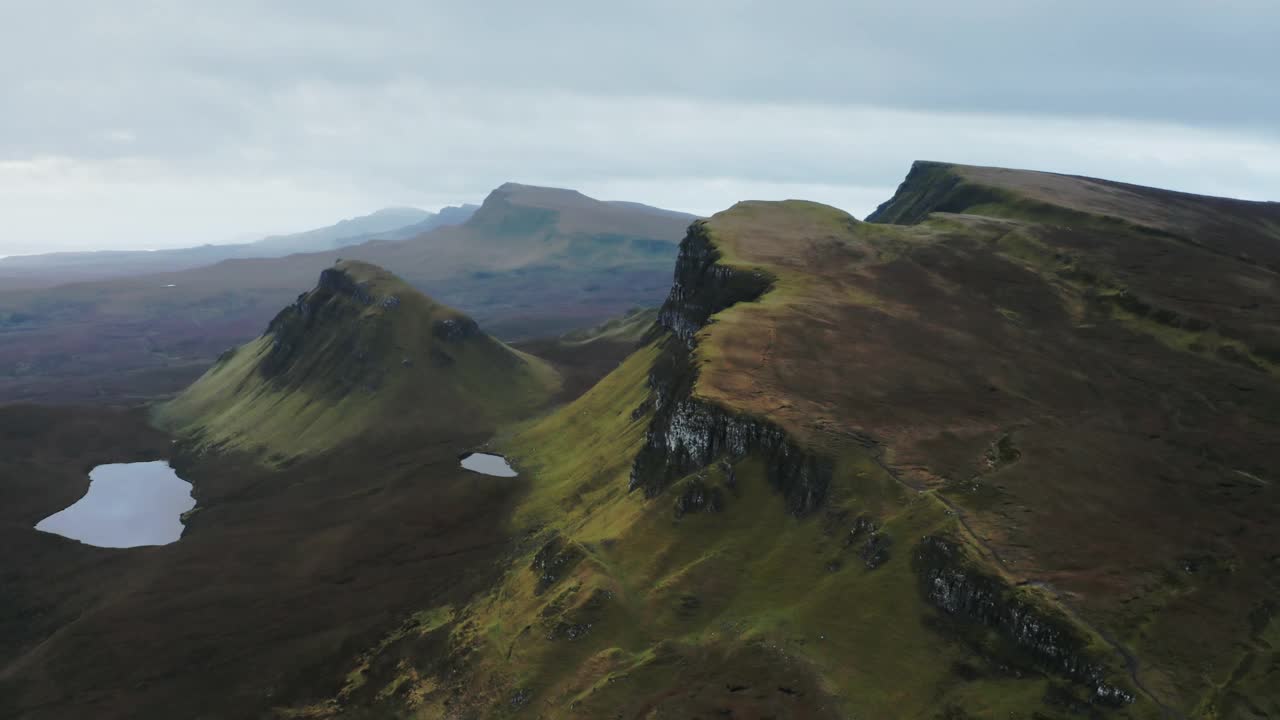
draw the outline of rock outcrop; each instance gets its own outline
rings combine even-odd
[[[754,301],[770,289],[773,279],[761,271],[745,271],[724,265],[719,262],[721,255],[712,241],[705,222],[701,221],[692,224],[679,249],[672,288],[659,314],[658,323],[683,341],[688,348],[694,347],[694,335],[707,324],[712,315],[739,302]]]
[[[439,339],[451,342],[458,342],[479,335],[481,332],[476,322],[469,318],[450,318],[437,321],[432,328],[433,335]]]
[[[1133,702],[1135,693],[1112,682],[1113,674],[1106,663],[1089,650],[1087,641],[1068,619],[1056,617],[1048,610],[1015,597],[1014,592],[1004,581],[980,570],[968,560],[958,542],[938,536],[927,536],[917,546],[913,562],[925,600],[955,621],[992,630],[1026,656],[1039,670],[1061,676],[1088,688],[1094,703],[1109,706],[1120,706]]]
[[[679,251],[672,290],[659,315],[658,324],[674,336],[666,344],[649,377],[655,414],[631,472],[630,489],[641,489],[651,497],[663,491],[675,481],[724,457],[739,458],[755,452],[765,459],[769,482],[785,496],[789,511],[801,516],[823,505],[834,469],[831,460],[807,452],[774,423],[732,411],[692,395],[697,371],[691,359],[697,333],[718,312],[737,303],[755,301],[772,286],[772,278],[760,271],[737,269],[719,262],[722,257],[713,243],[704,222],[693,223]]]

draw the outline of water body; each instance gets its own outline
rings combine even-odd
[[[44,519],[35,526],[37,530],[61,535],[93,546],[119,548],[171,544],[181,537],[184,527],[180,520],[181,514],[193,508],[196,502],[191,493],[192,485],[179,477],[166,461],[100,465],[90,472],[90,486],[86,495],[69,507]]]
[[[504,477],[514,477],[518,474],[508,463],[503,456],[483,453],[471,453],[461,459],[461,465],[466,469],[493,476]]]

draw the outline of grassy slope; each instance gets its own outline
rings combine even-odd
[[[502,444],[533,483],[513,522],[528,538],[493,591],[457,611],[456,621],[389,649],[400,660],[365,679],[392,694],[347,697],[349,715],[433,717],[522,715],[534,707],[552,717],[687,717],[729,712],[736,716],[965,717],[1054,717],[1072,713],[1043,676],[1008,674],[999,639],[953,632],[921,598],[908,563],[917,537],[940,532],[961,540],[971,561],[1018,587],[1010,592],[1047,614],[1069,619],[1098,655],[1142,686],[1136,703],[1110,716],[1155,717],[1167,705],[1173,717],[1260,717],[1275,710],[1275,484],[1271,475],[1280,400],[1267,344],[1277,295],[1272,271],[1219,237],[1183,238],[1075,201],[1059,208],[1006,183],[952,196],[905,185],[899,195],[924,207],[911,227],[857,222],[838,210],[806,202],[742,203],[706,223],[724,266],[765,269],[777,283],[759,302],[734,306],[698,335],[699,397],[780,424],[795,438],[838,459],[829,512],[804,521],[790,517],[766,486],[758,457],[740,461],[724,512],[676,517],[671,504],[690,478],[649,502],[626,492],[629,468],[647,427],[645,380],[659,348],[649,345],[573,404],[510,435]],[[878,518],[896,542],[889,563],[870,571],[839,542],[842,518],[857,512]],[[1196,199],[1138,193],[1144,213],[1170,202],[1184,218],[1212,216]],[[723,470],[710,467],[702,482],[724,487]],[[869,436],[884,453],[878,460],[856,442]],[[554,582],[540,581],[549,548]]]
[[[427,298],[377,267],[348,260],[336,266],[378,300],[394,296],[400,302],[392,308],[340,295],[329,298],[313,312],[327,314],[300,339],[288,338],[304,349],[279,376],[266,371],[278,333],[271,331],[220,360],[201,380],[156,413],[160,422],[183,433],[198,435],[203,444],[242,449],[255,447],[282,458],[333,448],[373,427],[486,424],[527,414],[543,404],[559,385],[551,366],[482,334],[451,342],[436,336],[435,329],[441,321],[466,321],[460,313]]]
[[[490,593],[463,609],[452,629],[434,629],[423,636],[447,634],[453,654],[467,657],[465,686],[452,686],[428,657],[401,650],[408,658],[371,682],[396,691],[346,700],[413,717],[447,717],[460,704],[486,717],[518,715],[525,702],[538,703],[556,717],[663,717],[729,711],[744,717],[933,717],[953,705],[978,718],[1041,710],[1047,680],[1006,676],[955,637],[929,628],[934,611],[923,603],[911,564],[911,544],[924,534],[964,533],[937,494],[908,491],[863,449],[835,435],[807,435],[839,458],[830,507],[822,518],[795,519],[768,487],[759,458],[747,458],[735,466],[736,484],[724,512],[673,517],[670,492],[650,502],[626,491],[628,474],[651,416],[635,413],[648,397],[646,378],[659,351],[656,343],[643,348],[583,397],[545,419],[522,428],[501,444],[534,483],[513,517],[516,529],[530,533],[530,541],[513,558],[504,580]],[[714,380],[733,351],[720,343],[728,329],[757,327],[762,316],[800,309],[807,292],[803,276],[780,273],[777,289],[760,302],[726,310],[700,338],[702,377]],[[873,516],[900,545],[886,564],[871,571],[843,541],[850,517]],[[530,565],[550,539],[557,538],[566,569],[545,589]],[[792,202],[784,209],[804,216],[806,232],[831,229],[843,219],[838,211]],[[1020,591],[1032,604],[1055,604],[1044,592],[1029,588]],[[1144,716],[1152,709],[1142,700],[1121,715]],[[766,206],[749,205],[747,221],[755,223]],[[713,485],[725,483],[723,469],[706,473]]]

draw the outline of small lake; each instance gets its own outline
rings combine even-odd
[[[461,464],[463,468],[488,475],[500,477],[516,477],[517,473],[502,456],[483,453],[472,453],[461,458]]]
[[[90,485],[87,493],[73,505],[40,521],[34,529],[67,537],[93,546],[119,548],[170,544],[179,540],[184,529],[179,516],[195,507],[196,502],[191,493],[192,485],[179,477],[166,461],[100,465],[90,472]]]

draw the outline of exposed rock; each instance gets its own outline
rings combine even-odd
[[[509,701],[509,705],[513,708],[520,708],[527,704],[532,698],[532,693],[530,690],[523,688],[518,688],[512,695]]]
[[[573,566],[581,557],[581,551],[575,546],[565,544],[557,534],[546,542],[535,555],[531,564],[531,568],[538,576],[537,594],[542,594],[562,578],[565,572]]]
[[[859,554],[868,569],[876,569],[889,560],[892,543],[892,538],[887,534],[880,532],[873,532],[868,538]]]
[[[1048,612],[1015,597],[1011,588],[999,578],[982,572],[966,559],[959,544],[942,537],[928,536],[917,547],[913,563],[925,600],[958,622],[976,624],[994,631],[1028,655],[1040,669],[1062,676],[1087,687],[1095,703],[1111,706],[1126,705],[1134,700],[1133,692],[1112,683],[1110,670],[1104,662],[1090,653],[1086,641],[1067,619],[1054,617]]]
[[[985,464],[989,472],[1018,461],[1021,457],[1021,451],[1014,445],[1011,435],[1003,435],[987,449],[985,456]]]
[[[658,323],[681,339],[691,349],[694,344],[694,334],[706,325],[712,315],[739,302],[752,301],[764,294],[772,285],[773,279],[761,271],[744,271],[719,264],[720,254],[711,242],[705,222],[699,221],[690,226],[688,234],[680,246],[672,289],[659,314]]]
[[[439,320],[433,325],[432,332],[436,338],[449,342],[457,342],[481,334],[476,322],[470,318],[462,317]]]
[[[788,509],[798,516],[813,511],[825,501],[833,470],[833,462],[805,451],[779,427],[767,421],[735,413],[717,405],[693,397],[692,390],[697,373],[690,356],[697,331],[706,325],[712,315],[738,302],[753,301],[770,288],[771,278],[760,272],[738,270],[718,263],[720,255],[710,240],[705,223],[693,223],[680,248],[673,287],[660,312],[658,324],[680,340],[667,342],[649,377],[655,411],[644,444],[633,465],[629,489],[642,489],[649,498],[665,490],[671,483],[726,456],[737,459],[756,452],[765,458],[768,481],[785,496]]]
[[[317,290],[346,295],[351,297],[366,305],[373,304],[376,300],[368,291],[367,283],[358,283],[350,274],[343,270],[335,267],[326,269],[321,272]]]
[[[696,478],[683,485],[683,490],[678,496],[674,505],[674,511],[677,518],[689,513],[710,512],[719,512],[723,510],[725,505],[723,494],[719,487],[710,486],[701,479]]]
[[[561,621],[551,628],[545,639],[552,641],[560,639],[566,639],[571,641],[579,639],[587,635],[593,626],[589,623],[572,623]]]

